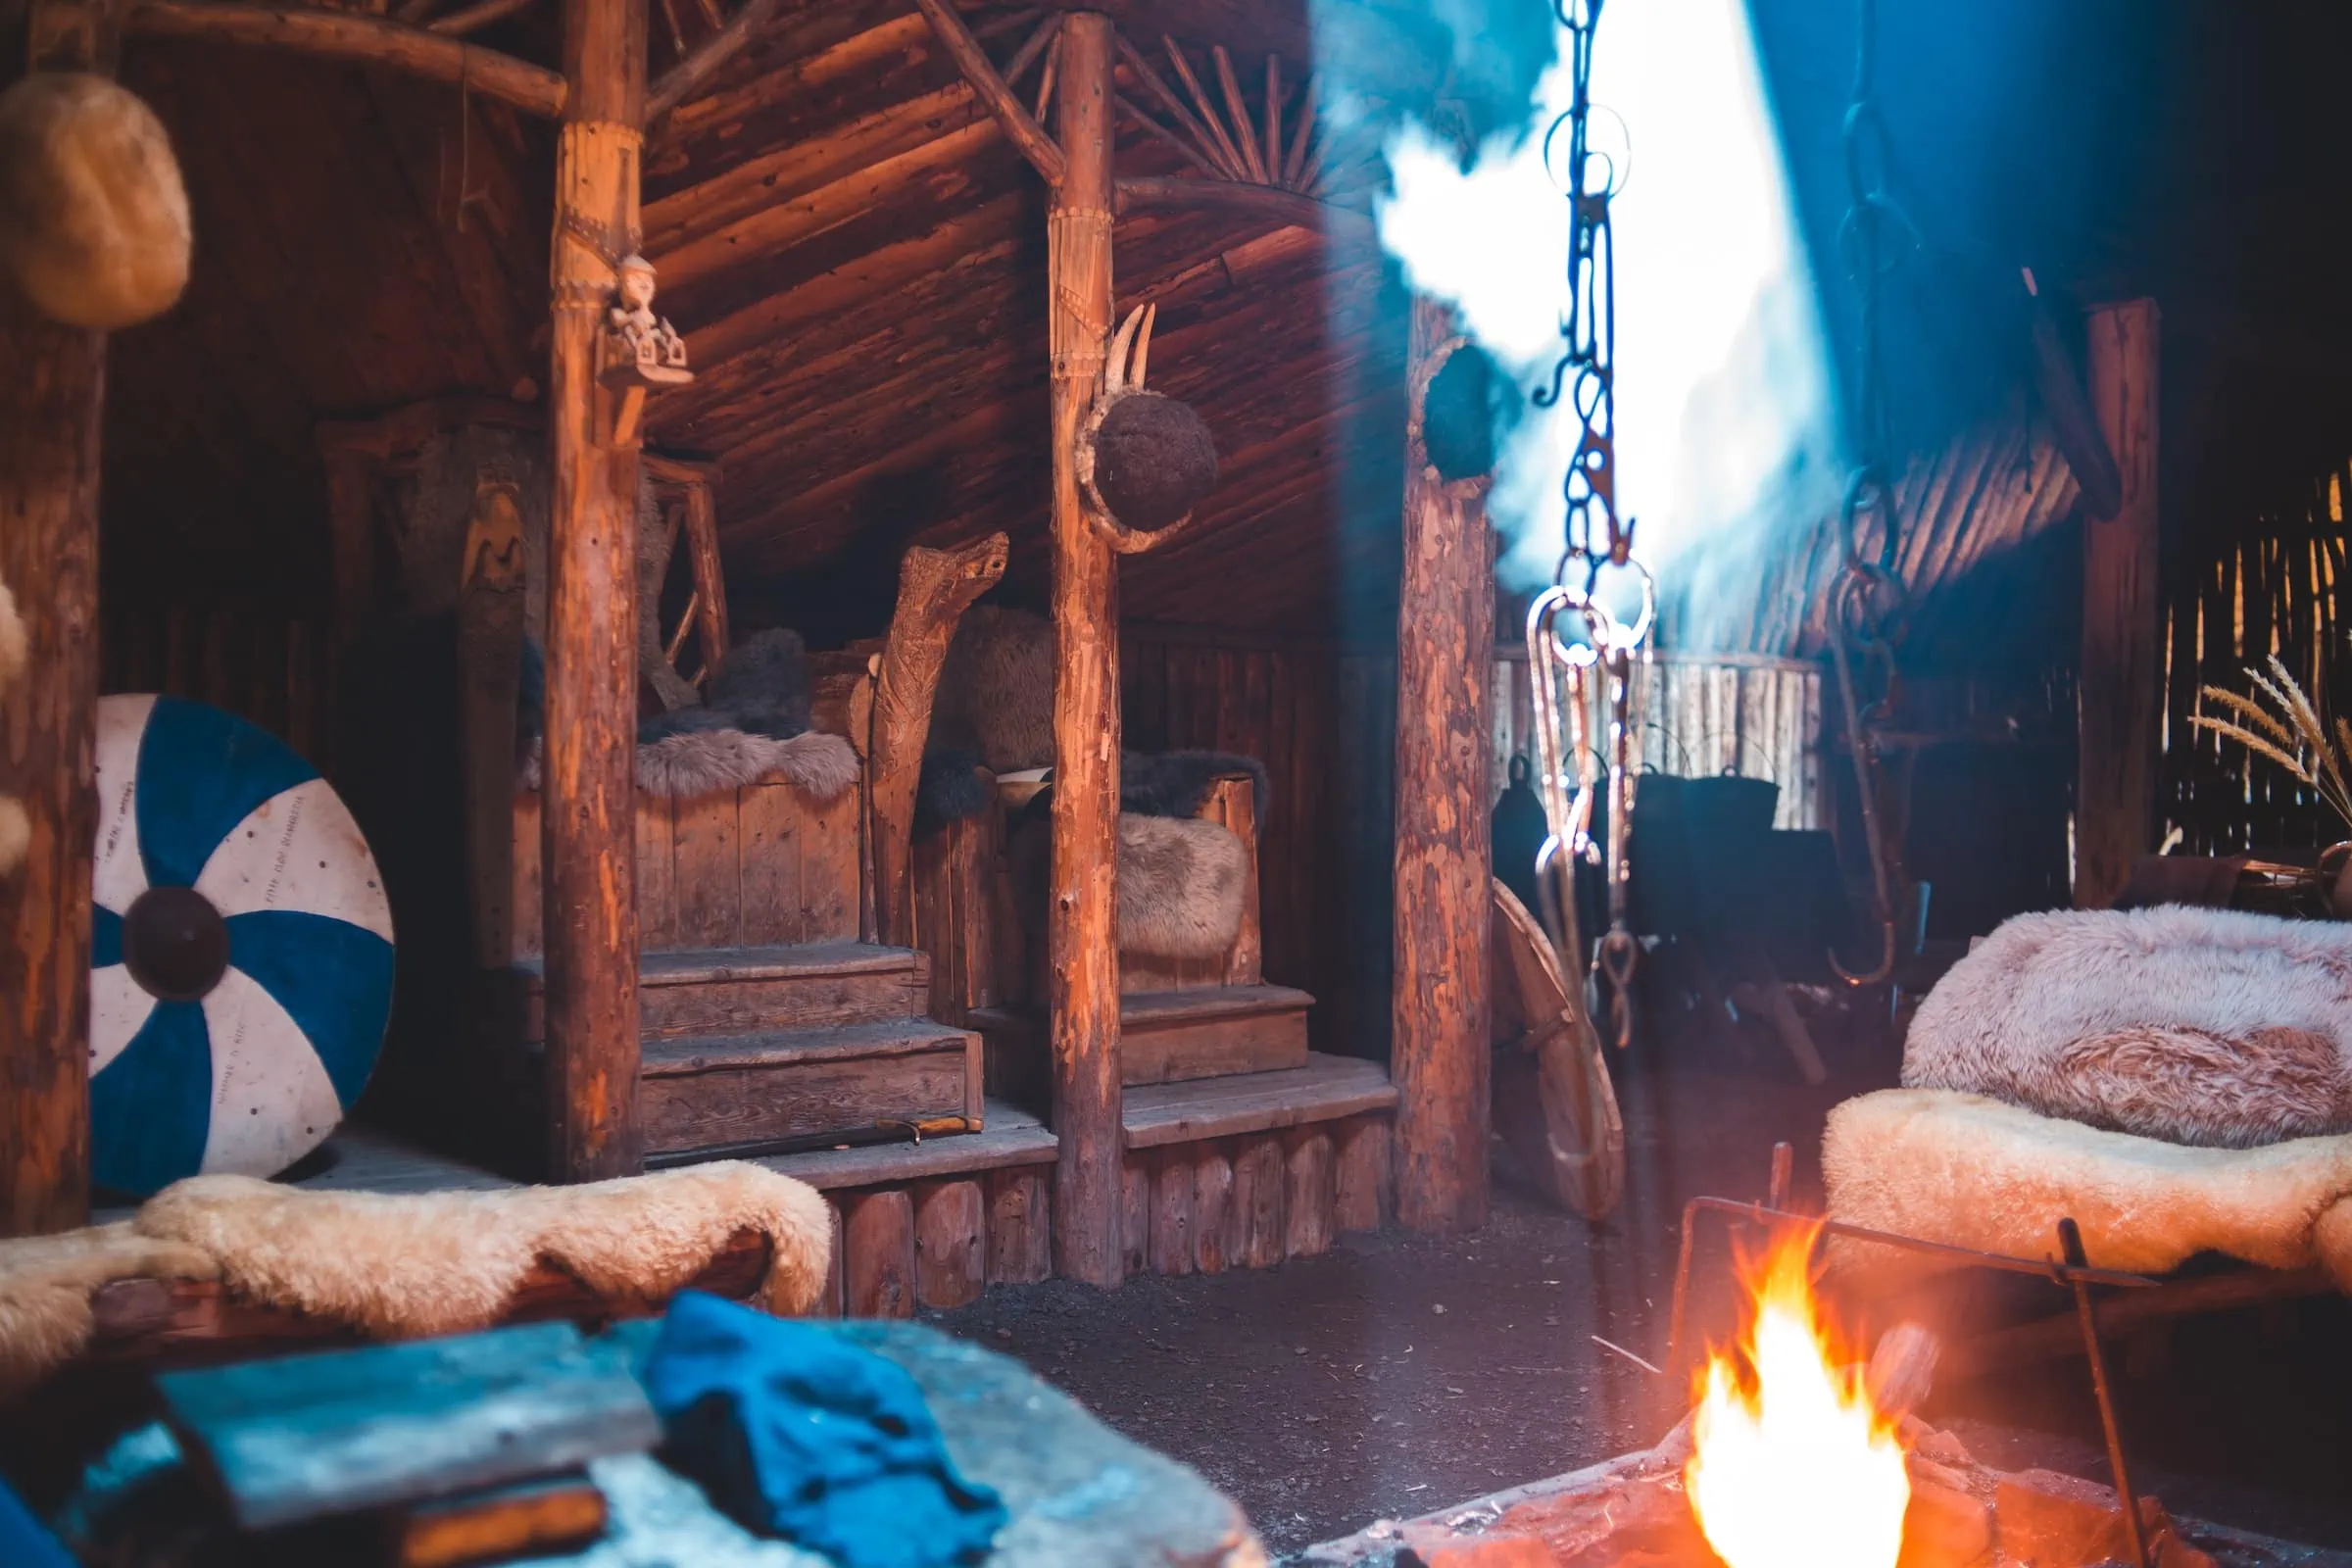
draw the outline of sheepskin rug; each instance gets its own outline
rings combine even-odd
[[[1120,953],[1175,959],[1208,959],[1224,956],[1238,937],[1248,892],[1250,858],[1239,837],[1220,824],[1203,820],[1124,813],[1118,818],[1117,880],[1117,940]],[[1051,869],[1051,826],[1048,812],[1032,808],[1016,826],[1006,849],[1016,906],[1032,934],[1044,932]]]
[[[2352,1129],[2352,923],[2299,921],[2239,911],[2165,906],[2148,909],[2028,914],[2005,923],[1954,967],[1925,1000],[1908,1034],[1902,1073],[1904,1087],[1980,1093],[2051,1116],[2186,1145],[2233,1150]]]
[[[1118,943],[1120,952],[1179,959],[1206,959],[1222,956],[1236,941],[1245,909],[1250,863],[1241,839],[1222,825],[1198,819],[1122,813],[1118,821]]]
[[[811,1187],[753,1163],[724,1161],[594,1184],[398,1195],[304,1190],[240,1176],[202,1176],[176,1183],[155,1196],[128,1221],[56,1237],[0,1243],[0,1388],[22,1386],[79,1350],[91,1333],[90,1296],[98,1286],[120,1278],[219,1279],[250,1299],[329,1318],[382,1339],[474,1331],[497,1322],[528,1270],[543,1258],[606,1298],[659,1302],[694,1279],[741,1229],[766,1235],[772,1257],[759,1298],[771,1312],[800,1313],[814,1304],[830,1266],[830,1221],[826,1202]]]
[[[1860,1096],[1831,1111],[1822,1150],[1830,1218],[2034,1260],[2050,1255],[2057,1217],[2072,1215],[2081,1227],[2088,1259],[2096,1266],[2149,1273],[2169,1272],[2199,1252],[2216,1251],[2272,1269],[2328,1266],[2340,1288],[2352,1293],[2352,1135],[2299,1138],[2252,1149],[2199,1148],[2090,1127],[1980,1096],[1941,1090],[1896,1089]],[[1834,1265],[1888,1283],[1949,1265],[1885,1247],[1839,1242],[1830,1251]]]
[[[828,733],[809,731],[781,740],[741,730],[717,729],[673,734],[636,748],[637,788],[650,795],[685,800],[720,790],[772,781],[786,782],[819,803],[831,802],[858,781],[860,763],[848,739]],[[542,788],[544,743],[534,743],[520,771],[519,786],[527,791]]]
[[[74,73],[35,73],[0,93],[0,260],[38,309],[66,325],[112,330],[149,319],[176,303],[189,274],[193,231],[185,186],[164,125],[138,97],[106,77]]]

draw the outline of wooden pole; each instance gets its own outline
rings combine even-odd
[[[2112,518],[2084,518],[2084,594],[2079,682],[2079,779],[2076,814],[2076,906],[2107,908],[2127,884],[2136,858],[2154,847],[2155,773],[2162,699],[2158,593],[2159,314],[2154,300],[2143,299],[2097,308],[2086,322],[2093,411],[2122,477],[2122,503]]]
[[[1049,207],[1054,572],[1052,611],[1056,636],[1052,897],[1049,923],[1054,1127],[1059,1141],[1053,1210],[1058,1273],[1108,1288],[1122,1280],[1122,1119],[1115,847],[1119,795],[1120,721],[1114,556],[1086,517],[1074,469],[1074,441],[1100,382],[1111,324],[1112,23],[1101,14],[1078,12],[1065,20],[1056,104],[1058,140],[1067,166]]]
[[[106,335],[47,319],[13,283],[0,278],[0,582],[11,588],[26,633],[27,661],[21,684],[0,691],[0,794],[20,799],[31,828],[25,860],[13,874],[0,875],[0,1237],[77,1228],[89,1217],[88,1054],[92,875],[97,820],[94,769],[95,706],[98,678],[98,510]],[[24,57],[29,68],[113,72],[112,21],[102,5],[33,5]]]
[[[543,820],[548,1099],[551,1173],[560,1180],[587,1180],[635,1173],[643,1158],[637,1101],[640,1055],[638,997],[639,927],[635,903],[634,748],[637,677],[635,536],[639,447],[613,441],[615,400],[597,380],[599,339],[622,261],[639,243],[639,157],[646,75],[647,14],[644,0],[565,0],[564,54],[568,92],[558,151],[549,409],[552,488]]]
[[[1400,1095],[1396,1122],[1399,1219],[1411,1229],[1446,1232],[1476,1228],[1487,1219],[1490,1101],[1491,792],[1489,782],[1490,673],[1494,632],[1492,548],[1483,509],[1484,477],[1445,482],[1427,458],[1422,424],[1429,382],[1460,341],[1449,309],[1429,299],[1415,299],[1410,322],[1402,572],[1398,618],[1392,1072]]]

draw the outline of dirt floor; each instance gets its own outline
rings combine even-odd
[[[1796,1145],[1799,1200],[1818,1190],[1810,1164],[1828,1107],[1891,1076],[1891,1057],[1852,1060],[1827,1089],[1804,1089],[1782,1063],[1760,1055],[1750,1063],[1622,1074],[1631,1192],[1619,1214],[1595,1229],[1502,1185],[1488,1228],[1458,1240],[1389,1234],[1344,1238],[1330,1254],[1260,1272],[1135,1280],[1110,1295],[1062,1282],[992,1292],[974,1306],[936,1316],[941,1326],[1021,1358],[1128,1434],[1193,1464],[1242,1503],[1277,1553],[1348,1533],[1378,1517],[1407,1517],[1651,1444],[1681,1416],[1681,1383],[1646,1371],[1633,1356],[1663,1363],[1682,1205],[1690,1195],[1761,1198],[1775,1140]],[[2182,1326],[2161,1370],[2147,1351],[2119,1390],[2134,1484],[2179,1511],[2315,1544],[2352,1546],[2352,1396],[2347,1303],[2331,1297],[2280,1311],[2229,1313]],[[2007,1467],[2044,1466],[2108,1479],[2084,1364],[2078,1358],[1937,1392],[1925,1414],[1957,1432],[1984,1460]],[[1693,1309],[1704,1331],[1729,1328],[1731,1275],[1720,1233],[1702,1233]],[[2036,1314],[2065,1306],[2053,1288],[2034,1285]]]

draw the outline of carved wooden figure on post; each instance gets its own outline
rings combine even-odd
[[[657,283],[655,269],[642,255],[630,254],[616,265],[615,302],[608,309],[606,328],[600,343],[600,381],[619,395],[613,439],[616,446],[634,441],[647,391],[692,382],[684,339],[673,325],[651,310]]]

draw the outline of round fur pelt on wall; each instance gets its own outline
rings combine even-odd
[[[177,301],[189,274],[192,222],[181,173],[163,123],[138,97],[109,79],[82,74],[39,73],[0,92],[0,259],[36,307],[62,323],[97,329],[122,328],[158,316]]]
[[[1210,431],[1201,416],[1188,405],[1152,391],[1131,391],[1109,405],[1093,436],[1092,484],[1105,509],[1125,528],[1152,531],[1167,526],[1186,516],[1214,488],[1219,465]]]

